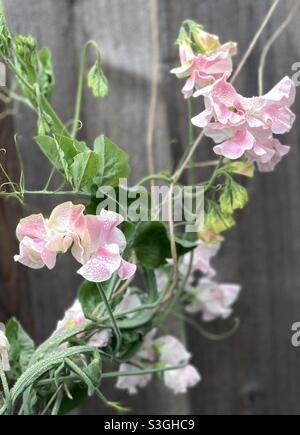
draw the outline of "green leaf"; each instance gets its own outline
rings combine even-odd
[[[149,269],[155,269],[165,264],[167,258],[171,257],[170,248],[170,243],[166,227],[161,222],[148,222],[142,224],[139,229],[133,245],[139,262],[140,264]]]
[[[37,62],[36,41],[33,37],[29,36],[17,35],[14,39],[14,52],[15,64],[17,69],[19,73],[29,84],[33,86],[37,81]],[[33,97],[32,92],[30,92],[20,79],[18,79],[21,87],[25,94],[29,98],[33,101]]]
[[[27,368],[30,360],[34,352],[35,348],[33,340],[29,336],[24,330],[18,321],[14,318],[9,320],[6,326],[6,335],[8,339],[10,344],[9,357],[11,368],[9,374],[10,378],[17,380],[20,376]]]
[[[23,394],[26,389],[35,382],[42,376],[50,370],[60,366],[66,358],[70,358],[74,356],[81,355],[94,352],[94,349],[88,346],[74,346],[65,350],[57,351],[52,352],[47,354],[47,358],[41,361],[39,361],[29,366],[25,372],[20,376],[11,391],[12,395],[13,402],[15,402],[21,394]]]
[[[73,399],[73,400],[65,394],[64,395],[58,414],[59,415],[64,415],[79,407],[82,403],[83,404],[88,397],[88,388],[84,385],[79,384],[81,385],[74,385],[74,386],[70,388],[70,392]]]
[[[255,167],[253,162],[249,161],[234,161],[236,162],[231,162],[223,167],[223,171],[224,170],[230,174],[236,174],[244,176],[251,178],[253,178],[254,174]]]
[[[94,357],[92,361],[87,367],[83,369],[84,373],[89,377],[95,387],[99,386],[101,381],[102,375],[102,362],[99,351],[95,350]]]
[[[92,320],[97,320],[96,315],[100,306],[102,302],[102,299],[96,284],[88,281],[84,281],[82,285],[81,285],[79,289],[78,298],[81,304],[85,317]]]
[[[226,182],[223,193],[220,197],[220,204],[222,212],[226,214],[231,214],[237,209],[243,209],[248,201],[248,192],[244,187],[237,183],[230,177]]]
[[[98,58],[88,74],[88,87],[92,90],[93,94],[96,98],[103,98],[107,96],[108,94],[109,88],[109,84],[107,79],[105,76],[100,63],[100,59]]]
[[[39,146],[41,150],[57,170],[67,176],[68,170],[68,164],[67,160],[63,151],[60,147],[57,141],[52,137],[45,135],[42,135],[35,137],[35,141]]]
[[[120,178],[127,178],[130,173],[130,167],[128,161],[128,155],[108,138],[103,135],[95,139],[94,147],[94,151],[99,155],[100,159],[100,166],[98,174],[94,181],[99,187],[104,186],[108,186],[117,187],[119,183]]]
[[[224,213],[219,205],[214,203],[215,202],[210,202],[205,217],[205,226],[208,230],[218,234],[223,232],[231,228],[235,225],[235,221],[232,214]]]
[[[54,88],[55,82],[53,68],[52,60],[52,56],[51,52],[48,47],[44,47],[37,53],[38,61],[38,81],[41,94],[45,96],[48,100],[51,96]]]
[[[0,53],[1,53],[6,57],[10,56],[9,55],[9,50],[11,46],[11,35],[7,25],[2,2],[1,0],[0,7]]]
[[[72,183],[75,189],[78,191],[82,188],[86,187],[90,187],[91,184],[98,171],[99,166],[100,164],[100,160],[98,154],[92,151],[86,151],[75,155],[73,164],[70,167],[70,171],[72,179]]]

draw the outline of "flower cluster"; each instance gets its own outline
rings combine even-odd
[[[288,77],[284,78],[269,92],[263,96],[248,98],[241,96],[229,81],[232,71],[232,57],[236,52],[236,44],[231,42],[221,45],[217,36],[204,32],[200,26],[190,23],[191,40],[184,32],[179,39],[179,45],[181,66],[170,71],[180,78],[189,77],[182,91],[186,98],[204,96],[205,110],[191,120],[193,125],[204,129],[205,135],[213,139],[217,144],[214,148],[215,154],[234,160],[243,157],[257,164],[259,170],[263,172],[272,171],[283,156],[289,152],[289,147],[281,144],[274,136],[284,134],[291,130],[295,117],[290,108],[295,99],[295,83]],[[201,53],[195,54],[195,49]]]
[[[126,246],[126,240],[124,235],[118,227],[123,221],[122,215],[102,209],[99,216],[89,215],[84,215],[85,206],[81,205],[74,205],[70,201],[55,207],[49,219],[45,219],[42,214],[33,215],[21,220],[17,228],[17,236],[20,243],[20,254],[15,256],[15,260],[33,269],[39,269],[45,266],[52,270],[55,266],[57,254],[67,252],[70,248],[75,259],[83,265],[77,272],[90,282],[101,282],[109,280],[114,272],[118,272],[120,279],[125,280],[132,276],[136,270],[136,266],[124,260],[121,255]]]
[[[188,78],[182,92],[186,98],[191,97],[195,89],[198,90],[211,84],[216,80],[222,77],[224,73],[231,73],[233,69],[232,56],[237,55],[237,44],[233,42],[229,42],[225,44],[221,45],[218,35],[210,34],[202,30],[202,27],[190,21],[192,42],[187,36],[182,28],[178,41],[181,66],[170,71],[181,79]]]
[[[192,270],[201,272],[203,276],[200,280],[191,279],[187,284],[185,288],[187,295],[187,304],[185,308],[187,312],[193,314],[202,313],[202,320],[206,322],[213,321],[219,318],[225,319],[231,316],[232,312],[232,306],[236,301],[242,288],[237,284],[225,283],[220,284],[210,278],[215,277],[216,272],[210,263],[212,258],[217,254],[220,248],[220,243],[214,244],[208,244],[200,240],[196,249],[194,250],[192,262]],[[181,271],[185,274],[190,261],[190,255],[184,257]]]
[[[153,330],[146,335],[139,351],[130,362],[121,364],[120,369],[120,373],[132,373],[136,372],[136,367],[141,364],[145,365],[149,369],[158,367],[164,370],[163,378],[165,385],[169,388],[176,394],[182,394],[186,393],[188,389],[194,387],[197,383],[201,381],[201,377],[196,368],[189,363],[191,355],[180,341],[176,338],[172,336],[163,336],[155,339],[156,330]],[[138,389],[147,386],[152,378],[152,374],[138,375],[134,375],[128,376],[119,376],[117,383],[117,388],[126,390],[131,394],[136,394]],[[183,368],[172,369],[172,367],[183,364]]]
[[[206,136],[213,138],[217,144],[214,148],[214,152],[229,159],[238,159],[244,156],[249,160],[257,163],[259,170],[266,172],[272,171],[284,155],[288,153],[289,147],[281,144],[273,135],[288,133],[291,129],[296,116],[289,110],[295,99],[295,86],[292,80],[288,77],[283,78],[270,92],[260,97],[246,98],[238,94],[233,85],[227,82],[228,76],[225,75],[210,86],[196,92],[195,96],[204,95],[206,109],[192,120],[193,125],[204,129]]]

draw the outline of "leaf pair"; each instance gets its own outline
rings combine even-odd
[[[48,158],[55,168],[64,175],[76,191],[89,191],[94,183],[97,187],[106,186],[117,187],[120,178],[127,178],[130,172],[130,168],[128,162],[128,155],[109,139],[105,136],[101,136],[96,139],[94,145],[94,151],[90,150],[84,142],[80,142],[67,136],[55,134],[51,137],[46,135],[37,136],[35,140],[43,152]]]

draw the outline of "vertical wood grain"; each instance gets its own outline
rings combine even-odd
[[[157,382],[135,398],[129,398],[107,386],[106,394],[113,394],[115,399],[132,405],[135,413],[254,414],[300,414],[300,352],[290,344],[292,322],[300,320],[300,252],[299,143],[300,127],[296,122],[293,132],[284,139],[293,147],[290,155],[284,159],[274,174],[259,174],[249,185],[251,201],[245,211],[239,215],[239,226],[229,233],[217,262],[220,280],[243,283],[243,291],[235,313],[241,318],[241,328],[234,337],[223,343],[209,342],[190,331],[190,348],[204,381],[186,397],[173,397]],[[150,94],[151,61],[149,0],[26,0],[5,0],[10,22],[14,28],[38,37],[40,44],[49,44],[54,54],[57,83],[54,105],[65,119],[71,119],[81,45],[88,39],[94,38],[102,47],[104,68],[111,84],[110,96],[100,103],[91,98],[89,92],[85,93],[81,135],[91,143],[98,134],[105,133],[130,152],[133,170],[132,181],[146,173],[145,146]],[[234,40],[239,42],[240,58],[270,5],[271,0],[160,0],[160,73],[155,144],[156,161],[159,168],[171,168],[180,157],[186,145],[186,105],[180,94],[182,84],[168,73],[177,62],[177,48],[173,45],[181,21],[186,18],[192,18],[204,24],[208,30],[220,34],[223,41]],[[60,259],[55,272],[31,272],[13,264],[4,254],[0,260],[1,282],[0,306],[4,316],[14,314],[21,315],[38,340],[48,335],[55,325],[55,321],[75,296],[77,279],[74,274],[74,265],[69,258]],[[19,134],[25,157],[29,187],[39,187],[42,173],[45,177],[49,167],[31,140],[35,130],[33,114],[23,111],[21,119],[6,122],[1,133],[1,147],[5,143],[12,148],[12,128]],[[300,61],[299,13],[290,27],[275,45],[268,58],[265,77],[265,88],[269,89],[285,75],[291,75],[291,64]],[[283,19],[293,2],[284,0],[236,83],[239,91],[249,96],[257,93],[257,69],[262,45]],[[11,233],[21,211],[17,206],[1,202],[1,226],[10,225],[7,231],[2,229],[2,245],[10,258],[16,246]],[[50,210],[55,202],[34,197],[27,210]],[[211,141],[205,141],[199,147],[195,157],[200,160],[213,156]],[[83,407],[82,413],[108,413],[96,401]],[[206,326],[211,331],[224,331],[232,326],[230,321]],[[299,95],[293,110],[300,114]],[[195,101],[195,110],[200,110],[200,105]],[[14,165],[14,158],[12,153],[9,161]]]

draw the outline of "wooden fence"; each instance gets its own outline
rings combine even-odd
[[[300,179],[299,122],[287,139],[293,150],[274,174],[258,175],[249,185],[251,203],[240,216],[238,227],[227,235],[227,240],[218,259],[219,279],[242,283],[243,291],[235,313],[241,320],[241,327],[234,337],[224,342],[211,342],[189,330],[189,345],[194,355],[194,362],[203,374],[203,382],[187,396],[172,396],[157,380],[136,397],[129,398],[120,392],[112,390],[113,384],[107,384],[106,391],[125,404],[129,403],[135,413],[198,414],[300,414],[300,351],[291,346],[291,324],[300,319]],[[130,152],[134,180],[144,175],[147,169],[145,148],[151,85],[151,30],[149,0],[5,0],[9,22],[14,30],[34,35],[41,45],[48,44],[53,51],[57,81],[54,105],[65,120],[72,119],[80,52],[83,42],[93,38],[101,45],[105,69],[111,88],[109,98],[99,103],[86,93],[84,102],[82,135],[90,142],[103,132]],[[160,53],[159,92],[155,133],[155,156],[158,169],[170,168],[183,152],[186,141],[186,105],[180,94],[181,84],[168,72],[177,61],[177,51],[174,44],[181,21],[186,18],[192,18],[206,25],[207,29],[221,35],[223,41],[237,40],[242,55],[271,4],[271,0],[159,0]],[[0,320],[16,315],[38,342],[47,337],[75,297],[78,279],[74,273],[75,266],[70,257],[61,258],[55,272],[29,271],[11,260],[18,247],[13,232],[22,213],[41,211],[47,212],[57,203],[54,199],[34,197],[29,199],[24,212],[16,202],[0,201],[0,239],[1,247],[0,270]],[[10,173],[18,172],[12,136],[17,132],[24,157],[28,188],[39,188],[48,174],[49,166],[32,140],[35,133],[35,117],[28,111],[20,108],[19,115],[1,122],[1,147],[8,148],[7,159]],[[271,50],[266,67],[266,86],[270,88],[285,75],[292,75],[292,64],[300,60],[300,31],[299,14]],[[294,1],[282,0],[276,13],[246,65],[237,83],[239,90],[249,96],[257,94],[257,69],[263,45],[288,13]],[[85,414],[110,412],[96,401],[90,401],[81,410]],[[211,145],[207,141],[197,151],[198,159],[211,157]],[[231,326],[231,321],[207,327],[211,331],[224,331]],[[298,97],[294,109],[300,114],[300,101]]]

